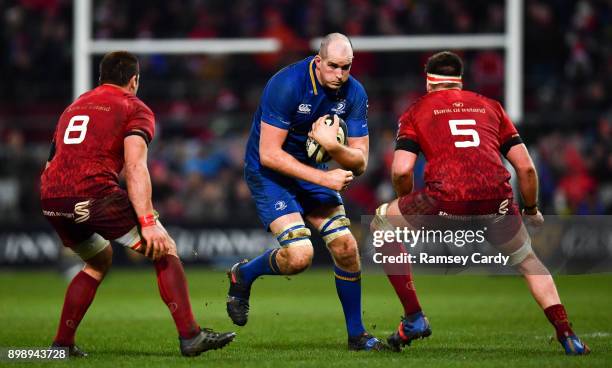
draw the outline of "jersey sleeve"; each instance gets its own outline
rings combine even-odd
[[[153,138],[155,133],[155,120],[154,115],[150,108],[141,101],[137,99],[133,99],[131,105],[131,109],[128,111],[127,120],[124,131],[124,136],[135,135],[139,135],[149,144]]]
[[[420,151],[420,146],[416,130],[413,111],[411,109],[406,112],[400,117],[398,125],[399,125],[396,143],[396,150],[403,150],[411,152],[418,154]]]
[[[523,143],[521,138],[518,133],[514,125],[505,111],[501,105],[498,102],[497,105],[498,113],[500,117],[499,138],[500,151],[505,157],[513,146]]]
[[[364,87],[357,83],[357,87],[353,99],[352,106],[345,122],[347,125],[348,137],[361,137],[369,135],[367,118],[368,108],[368,99]]]
[[[292,115],[298,104],[297,87],[293,81],[285,75],[278,74],[270,79],[265,88],[262,95],[260,104],[261,108],[261,120],[278,128],[289,130]]]

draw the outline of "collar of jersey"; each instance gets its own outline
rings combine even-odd
[[[315,70],[316,66],[314,62],[315,58],[313,57],[309,64],[309,69],[310,81],[312,85],[314,95],[318,95],[318,90],[322,87],[318,81],[316,77],[316,73]]]

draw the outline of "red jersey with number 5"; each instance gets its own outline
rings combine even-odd
[[[427,161],[425,169],[426,193],[441,201],[468,201],[512,198],[512,189],[509,183],[510,174],[503,165],[500,153],[506,155],[511,147],[522,142],[514,126],[504,110],[498,102],[469,91],[453,89],[430,92],[418,100],[400,117],[396,149],[406,150],[416,153],[422,151]]]
[[[102,197],[120,188],[117,179],[124,165],[124,138],[128,135],[137,132],[148,143],[154,137],[155,123],[153,113],[139,98],[115,86],[102,85],[82,95],[65,110],[60,117],[53,138],[55,152],[41,177],[41,198],[94,197]]]

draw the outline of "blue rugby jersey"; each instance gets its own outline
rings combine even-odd
[[[305,143],[313,122],[322,115],[329,114],[337,114],[347,123],[348,137],[360,137],[368,135],[367,112],[368,101],[366,92],[362,85],[350,75],[346,83],[337,91],[326,89],[318,82],[315,73],[314,57],[312,56],[288,66],[279,71],[269,80],[264,89],[259,106],[254,116],[245,155],[245,164],[248,168],[257,170],[261,168],[259,152],[259,145],[261,126],[261,121],[279,128],[289,130],[288,135],[282,148],[298,160],[311,166],[316,166],[315,162],[307,158]]]

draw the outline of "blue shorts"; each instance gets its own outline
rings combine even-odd
[[[304,215],[322,206],[336,206],[343,205],[342,199],[339,193],[328,188],[308,182],[285,176],[268,169],[264,168],[257,170],[245,168],[244,173],[246,182],[251,192],[254,199],[259,217],[267,230],[269,230],[269,225],[278,218],[286,214],[298,212]]]

